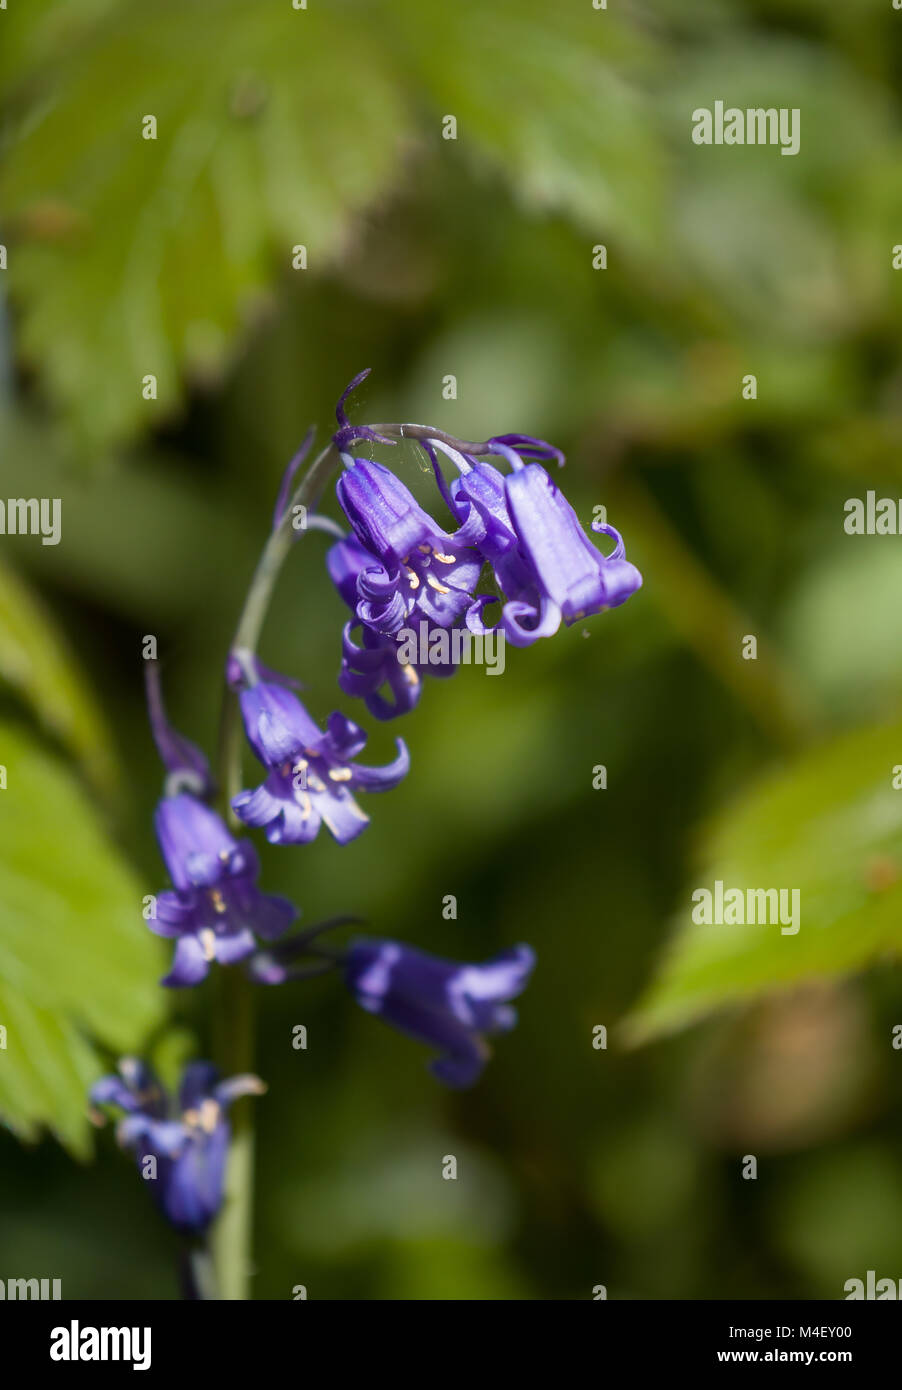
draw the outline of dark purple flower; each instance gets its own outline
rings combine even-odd
[[[568,626],[584,617],[621,604],[642,585],[641,574],[625,558],[620,534],[604,523],[593,523],[593,529],[614,537],[615,549],[606,557],[588,538],[573,508],[539,462],[523,463],[518,452],[501,438],[493,442],[493,451],[507,458],[514,470],[506,476],[492,465],[449,448],[436,439],[428,441],[428,450],[445,496],[461,524],[456,538],[476,548],[492,566],[503,600],[498,626],[512,644],[525,647],[540,637],[554,635],[563,620]],[[480,595],[467,611],[467,626],[475,633],[486,632],[482,614],[487,605],[499,601],[496,595]],[[436,447],[450,457],[461,473],[445,490],[433,451]],[[552,455],[552,446],[531,440],[532,451],[538,454],[540,445]]]
[[[219,1083],[217,1069],[208,1062],[193,1062],[185,1070],[179,1092],[177,1112],[150,1067],[129,1057],[119,1063],[119,1075],[105,1076],[89,1092],[92,1105],[114,1105],[126,1113],[117,1126],[117,1137],[122,1146],[134,1152],[139,1172],[150,1182],[154,1200],[170,1224],[183,1235],[201,1235],[221,1208],[230,1130],[227,1114],[230,1103],[241,1095],[261,1093],[266,1088],[256,1076],[237,1076]]]
[[[541,464],[531,463],[507,476],[505,482],[508,509],[516,531],[520,548],[530,564],[541,593],[556,604],[567,626],[587,616],[621,604],[641,587],[642,579],[638,570],[625,559],[622,539],[612,526],[597,522],[592,528],[615,538],[615,550],[609,555],[602,554],[587,536],[574,510]]]
[[[366,596],[385,571],[379,561],[352,536],[339,541],[327,553],[327,566],[335,587],[354,615],[343,629],[339,687],[351,697],[364,699],[367,708],[374,717],[384,720],[408,713],[417,703],[423,687],[423,677],[427,672],[440,678],[454,673],[453,662],[426,664],[404,663],[398,659],[402,639],[392,634],[412,625],[413,619],[429,621],[408,582],[407,603],[394,590],[387,603],[397,605],[397,616],[386,622],[385,609]],[[472,574],[465,577],[473,584],[478,576],[479,565],[474,563]],[[471,596],[467,594],[460,611],[471,603]],[[422,592],[431,597],[434,592],[428,584]],[[356,629],[360,631],[360,642],[353,640]],[[439,624],[429,623],[430,631]],[[380,629],[391,625],[391,632]]]
[[[430,555],[437,551],[442,555],[453,543],[452,538],[420,505],[406,486],[384,465],[371,460],[347,458],[345,468],[338,480],[336,490],[339,503],[361,544],[385,564],[394,568],[407,564],[412,554]]]
[[[160,893],[156,900],[156,917],[147,923],[156,934],[177,940],[172,970],[161,983],[174,987],[195,985],[207,975],[211,960],[230,965],[248,956],[255,949],[255,933],[266,940],[277,940],[297,917],[297,909],[284,898],[262,894],[256,885],[260,864],[249,840],[234,841],[221,817],[188,792],[162,799],[155,812],[155,827],[161,851],[174,888]]]
[[[448,628],[460,619],[469,605],[481,568],[481,558],[473,549],[456,545],[457,537],[448,533],[423,509],[403,483],[390,470],[377,462],[349,459],[337,485],[337,498],[363,550],[373,557],[371,565],[361,565],[357,575],[357,616],[364,624],[385,635],[395,635],[416,614],[442,627]]]
[[[430,1064],[434,1074],[449,1085],[461,1087],[474,1083],[490,1053],[483,1035],[511,1030],[516,1022],[516,1012],[507,1002],[523,991],[536,961],[533,950],[521,944],[480,965],[447,961],[389,940],[360,940],[352,946],[345,963],[346,982],[360,1005],[400,1030],[444,1054]]]
[[[312,719],[296,696],[283,686],[262,681],[242,691],[240,701],[246,734],[257,757],[271,772],[257,790],[240,792],[231,805],[240,819],[252,827],[263,827],[270,843],[302,843],[314,840],[323,822],[339,843],[346,843],[362,832],[370,820],[353,799],[356,791],[376,792],[394,789],[409,770],[409,756],[403,740],[396,740],[398,754],[393,762],[382,768],[365,767],[353,761],[366,744],[366,734],[354,723],[336,710],[329,717],[325,733]]]
[[[160,757],[167,771],[167,792],[186,790],[201,796],[210,796],[215,789],[208,760],[200,749],[176,730],[168,721],[163,700],[159,668],[157,661],[146,661],[145,666],[145,687],[150,729]]]

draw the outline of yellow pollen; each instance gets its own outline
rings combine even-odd
[[[221,914],[226,912],[226,905],[220,891],[216,889],[210,890],[210,897],[216,912]]]
[[[414,686],[418,685],[420,679],[415,669],[409,665],[403,665],[402,668],[404,676],[408,683]]]
[[[203,928],[199,934],[204,956],[208,962],[212,962],[215,958],[215,934],[211,928]]]
[[[212,1133],[219,1119],[220,1107],[217,1101],[211,1097],[207,1097],[201,1103],[199,1109],[193,1108],[184,1111],[182,1117],[185,1124],[192,1128],[199,1128],[208,1133]]]
[[[443,563],[450,564],[455,563],[456,557],[448,555],[445,555],[437,551],[434,552],[436,560]]]
[[[418,588],[420,582],[418,576],[413,571],[408,569],[408,575],[410,587],[414,590]]]
[[[427,583],[436,591],[441,594],[446,594],[449,592],[449,588],[440,584],[432,574],[427,575]]]
[[[202,1129],[209,1133],[213,1131],[218,1121],[220,1108],[217,1102],[212,1098],[205,1098],[202,1103],[200,1109],[199,1122]]]
[[[352,776],[352,769],[347,767],[330,769],[329,774],[329,779],[338,782],[345,782],[350,780]]]
[[[432,547],[427,543],[422,543],[418,545],[418,549],[424,554],[431,554]]]

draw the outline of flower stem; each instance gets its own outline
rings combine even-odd
[[[254,1177],[254,1133],[252,1100],[247,1096],[235,1101],[231,1113],[232,1136],[227,1163],[223,1209],[214,1229],[211,1244],[219,1298],[225,1300],[246,1300],[249,1296],[251,1275]],[[254,1066],[255,993],[251,981],[234,969],[221,969],[218,973],[218,997],[216,1002],[214,1051],[223,1076],[250,1073]]]
[[[214,1228],[211,1245],[219,1297],[224,1300],[249,1299],[252,1259],[254,1171],[254,1135],[253,1108],[248,1096],[236,1102],[232,1111],[232,1137],[227,1164],[223,1210]],[[296,505],[313,511],[338,457],[331,442],[310,465],[265,543],[237,625],[230,652],[246,662],[252,662],[278,575],[295,541],[305,533],[292,525]],[[253,1072],[255,1056],[255,987],[235,968],[218,970],[213,1026],[214,1053],[223,1076]],[[233,691],[226,685],[221,714],[218,757],[219,793],[223,814],[231,818],[230,802],[241,786],[241,743],[237,704]]]
[[[218,1299],[209,1246],[204,1242],[193,1244],[186,1244],[180,1252],[179,1271],[182,1299],[190,1301],[209,1301]]]
[[[305,534],[304,529],[296,530],[292,524],[295,506],[305,506],[309,511],[315,508],[330,474],[338,460],[331,441],[309,467],[286,505],[281,518],[270,534],[262,551],[242,609],[231,645],[231,653],[246,661],[254,656],[275,585],[285,561],[295,542]],[[221,793],[226,814],[230,815],[231,798],[240,790],[241,749],[237,702],[232,691],[227,688],[224,695],[220,727],[218,761]]]

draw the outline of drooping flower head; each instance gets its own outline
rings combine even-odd
[[[373,564],[360,564],[354,583],[355,614],[365,629],[389,637],[421,616],[446,628],[463,620],[475,635],[499,631],[515,645],[526,646],[590,615],[619,606],[641,586],[641,574],[626,560],[621,536],[607,523],[593,523],[592,529],[614,539],[611,554],[602,553],[590,539],[568,501],[543,464],[565,462],[562,452],[544,440],[513,432],[491,438],[483,444],[454,446],[446,436],[432,435],[422,426],[407,426],[430,459],[441,495],[458,525],[450,530],[438,523],[385,464],[349,456],[347,450],[356,438],[377,438],[348,424],[342,403],[361,376],[344,394],[339,412],[340,430],[334,437],[345,467],[336,487],[338,500],[364,553],[375,558]],[[491,565],[498,594],[474,594],[483,563]],[[438,464],[438,451],[452,460],[460,475],[447,485]],[[377,670],[379,657],[359,658],[362,690],[368,674]],[[498,622],[487,628],[483,616],[488,605],[501,602]],[[353,645],[344,655],[347,668],[362,650]],[[511,471],[505,474],[485,454],[507,462]],[[376,650],[376,644],[364,639],[364,651]]]
[[[161,853],[173,886],[153,898],[147,922],[153,933],[176,941],[172,970],[161,983],[169,987],[194,986],[206,976],[213,959],[226,966],[247,957],[256,948],[255,933],[267,941],[281,937],[298,915],[289,901],[261,893],[256,885],[260,866],[250,841],[235,841],[221,817],[205,801],[214,788],[205,755],[170,725],[165,714],[156,663],[147,663],[146,678],[149,718],[153,736],[167,772],[165,793],[155,811],[155,828]]]
[[[366,743],[366,733],[337,710],[329,716],[325,733],[320,729],[293,692],[279,684],[263,680],[241,691],[240,701],[246,735],[258,759],[270,771],[265,781],[253,791],[242,791],[232,802],[235,813],[248,826],[263,827],[269,841],[278,844],[297,844],[314,840],[323,822],[339,843],[348,843],[364,830],[370,819],[356,803],[354,792],[386,791],[396,787],[409,770],[409,756],[403,740],[396,740],[397,757],[383,769],[364,766],[354,761]]]
[[[381,634],[394,636],[416,616],[447,629],[460,619],[468,607],[483,563],[474,548],[456,546],[456,537],[442,528],[419,504],[404,484],[381,464],[362,459],[349,460],[337,484],[337,498],[362,549],[373,559],[360,567],[356,578],[357,602],[355,610],[359,620]]]
[[[524,463],[517,450],[500,438],[489,442],[492,451],[509,461],[512,471],[505,475],[488,462],[463,455],[436,439],[428,440],[429,451],[438,475],[434,449],[440,450],[454,461],[460,473],[444,494],[461,523],[458,536],[473,545],[492,566],[503,599],[498,626],[513,645],[526,646],[557,631],[562,619],[566,625],[621,604],[642,585],[640,572],[626,560],[620,535],[605,523],[593,523],[593,529],[613,537],[616,546],[609,556],[600,552],[587,535],[571,505],[539,461]],[[480,595],[467,611],[467,626],[476,633],[487,631],[481,616],[487,604],[499,601],[496,595]],[[541,440],[519,446],[535,455],[551,456],[554,451]]]
[[[156,914],[147,924],[156,934],[177,940],[172,969],[162,984],[175,987],[195,985],[206,976],[213,959],[224,965],[234,964],[249,955],[256,946],[255,935],[269,941],[281,937],[298,915],[295,906],[284,898],[263,894],[257,886],[259,862],[251,842],[234,840],[220,816],[188,792],[162,799],[155,812],[155,826],[160,849],[174,887],[156,896]]]
[[[531,947],[521,944],[480,965],[447,961],[390,940],[360,940],[353,945],[345,961],[345,981],[359,1004],[396,1028],[443,1054],[429,1065],[434,1074],[446,1084],[460,1088],[475,1082],[490,1054],[485,1036],[510,1030],[516,1024],[516,1012],[508,1002],[523,991],[536,961]]]
[[[396,628],[397,617],[385,622],[385,605],[380,606],[375,599],[380,577],[386,573],[379,560],[352,535],[335,543],[327,554],[327,567],[334,585],[353,615],[343,630],[339,687],[349,696],[363,699],[370,714],[383,721],[409,712],[418,702],[426,673],[440,677],[451,676],[456,668],[452,662],[423,664],[402,662],[399,658],[402,639],[396,634],[412,626],[415,619],[426,622],[430,633],[439,625],[426,618],[421,600],[424,596],[428,604],[433,593],[431,586],[421,586],[419,596],[408,584],[407,601],[390,592],[388,604],[396,603],[402,626]],[[361,640],[354,640],[358,630]]]
[[[545,469],[537,462],[516,467],[505,479],[505,490],[508,507],[521,550],[530,566],[539,590],[555,604],[567,626],[587,616],[621,604],[641,586],[641,576],[636,568],[625,559],[622,539],[616,531],[605,523],[595,523],[593,528],[615,538],[615,550],[609,555],[602,554],[587,536],[574,510]]]
[[[263,1093],[265,1086],[256,1076],[237,1076],[220,1083],[218,1070],[208,1062],[194,1062],[185,1069],[175,1108],[151,1068],[139,1061],[127,1057],[119,1063],[119,1075],[104,1076],[89,1092],[93,1106],[112,1105],[125,1112],[116,1129],[120,1145],[133,1151],[141,1175],[149,1182],[155,1202],[170,1224],[183,1235],[202,1235],[221,1207],[226,1160],[230,1138],[228,1107],[238,1096]]]

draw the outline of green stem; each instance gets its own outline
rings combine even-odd
[[[281,519],[268,538],[258,561],[232,641],[230,653],[245,659],[253,658],[275,586],[283,565],[294,544],[305,534],[303,529],[296,531],[292,525],[294,507],[301,506],[314,511],[337,458],[331,441],[310,466],[286,506]],[[237,701],[232,690],[225,689],[220,726],[218,762],[223,810],[229,817],[231,801],[240,789],[241,765],[241,743]]]
[[[223,1300],[247,1300],[250,1293],[252,1246],[254,1177],[254,1114],[252,1097],[244,1097],[234,1102],[231,1112],[232,1137],[228,1156],[223,1209],[212,1234],[211,1248],[219,1298]],[[214,1023],[215,1034],[214,1049],[223,1076],[250,1073],[254,1066],[254,1048],[255,998],[252,984],[236,970],[221,969],[217,976],[218,993]]]
[[[193,1301],[216,1301],[218,1297],[209,1246],[205,1241],[198,1243],[187,1243],[180,1252],[180,1277],[183,1299]]]
[[[249,1297],[252,1257],[254,1170],[254,1125],[252,1100],[247,1096],[235,1102],[232,1112],[232,1139],[228,1157],[223,1208],[212,1235],[213,1261],[221,1300],[245,1300]],[[293,510],[300,504],[313,511],[337,458],[331,442],[314,460],[286,506],[283,516],[268,538],[255,571],[233,639],[231,653],[249,661],[253,658],[278,575],[295,541],[305,532],[292,528]],[[214,1053],[223,1076],[253,1072],[255,1059],[255,987],[235,969],[221,969],[218,973],[218,988],[214,1008]],[[241,786],[241,744],[237,702],[233,692],[226,687],[221,715],[218,756],[220,800],[223,813],[230,818],[230,802]]]

